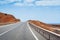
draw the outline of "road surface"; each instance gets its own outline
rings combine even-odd
[[[2,27],[2,28],[0,28],[0,40],[45,40],[43,37],[38,35],[38,33],[34,34],[35,32],[33,32],[35,30],[31,29],[28,25],[27,22],[16,23],[17,24],[9,25],[10,26]],[[33,30],[33,31],[32,30]],[[39,37],[38,36],[39,36]],[[39,38],[40,37],[40,38]]]

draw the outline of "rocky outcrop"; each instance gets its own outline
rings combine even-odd
[[[8,23],[14,23],[20,21],[20,20],[15,18],[13,15],[0,12],[0,24],[3,23],[1,24],[5,23],[3,24]]]

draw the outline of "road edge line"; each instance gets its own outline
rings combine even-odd
[[[36,40],[39,40],[35,34],[33,32],[28,23],[27,24],[27,25],[30,30],[32,34]]]

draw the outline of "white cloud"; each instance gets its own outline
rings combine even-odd
[[[2,0],[4,1],[0,0],[0,4],[5,4],[12,3],[17,1],[18,2],[11,5],[20,6],[34,6],[33,2],[34,2],[36,6],[42,6],[40,5],[45,6],[55,6],[60,5],[60,0],[23,0],[23,2],[22,4],[21,2],[22,0]]]
[[[22,3],[16,3],[13,5],[18,6],[24,6],[24,4]]]
[[[0,4],[6,4],[11,3],[17,1],[23,1],[21,0],[0,0]]]
[[[31,3],[29,4],[27,5],[29,6],[33,6],[35,5]]]
[[[18,0],[6,0],[4,1],[13,2]]]
[[[60,5],[60,1],[56,1],[58,0],[54,1],[37,1],[34,3],[38,6],[55,6]]]
[[[36,0],[25,0],[25,2],[31,3],[35,1]]]
[[[60,0],[41,0],[44,1],[60,1]]]
[[[28,6],[36,6],[32,3],[28,3],[30,4],[24,3],[18,3],[18,2],[13,5],[15,6],[21,6],[19,7]]]

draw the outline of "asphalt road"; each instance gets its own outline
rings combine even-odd
[[[20,22],[22,23],[18,23],[11,25],[1,28],[0,29],[0,40],[44,40],[40,35],[40,38],[39,39],[31,32],[31,28],[30,30],[27,24],[27,22]],[[36,32],[36,34],[37,34],[37,33]],[[39,36],[39,35],[38,34],[38,36]],[[41,38],[43,39],[40,39]]]

